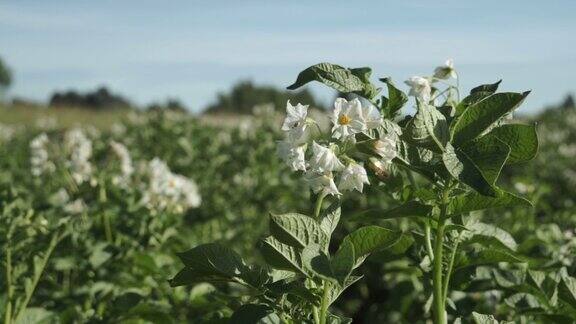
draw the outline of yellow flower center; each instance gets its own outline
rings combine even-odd
[[[344,125],[345,125],[349,124],[352,120],[351,118],[346,115],[341,115],[338,120],[339,124]]]

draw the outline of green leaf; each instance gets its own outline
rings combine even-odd
[[[484,265],[489,265],[502,262],[511,263],[522,263],[526,261],[514,255],[512,251],[497,248],[493,247],[494,248],[484,249],[480,250],[478,253],[465,255],[458,263],[457,269],[461,269],[466,267]]]
[[[341,210],[339,200],[330,205],[327,209],[322,212],[320,219],[320,227],[329,239],[332,234],[336,228],[339,222],[341,214]]]
[[[320,249],[318,245],[310,245],[305,248],[302,253],[302,262],[304,267],[315,275],[325,280],[329,280],[334,281],[343,286],[353,269],[355,264],[354,247],[350,242],[344,241],[335,255],[331,258]]]
[[[268,272],[259,267],[248,267],[244,262],[241,257],[232,250],[215,243],[210,243],[201,245],[178,255],[185,266],[169,283],[173,286],[178,286],[192,284],[202,282],[239,282],[258,287],[267,282],[269,278]]]
[[[402,233],[377,226],[366,226],[358,229],[346,236],[343,241],[348,241],[353,244],[355,255],[355,267],[360,265],[370,253],[386,249],[395,245],[402,237]]]
[[[55,317],[56,317],[54,313],[47,310],[43,308],[37,307],[29,307],[24,309],[15,324],[45,324],[54,323]]]
[[[390,118],[395,116],[397,112],[401,109],[408,100],[407,95],[396,87],[390,78],[381,78],[380,81],[386,83],[388,91],[388,98],[382,97],[383,101],[382,105],[383,111],[386,117]]]
[[[301,257],[297,249],[289,245],[285,244],[270,236],[263,240],[260,246],[261,253],[268,264],[276,269],[292,271],[304,274],[301,264]]]
[[[297,80],[287,89],[294,90],[312,81],[318,81],[340,92],[347,93],[356,93],[368,99],[372,99],[377,94],[377,89],[369,82],[369,78],[371,71],[369,68],[364,68],[348,69],[338,65],[327,63],[321,63],[312,66],[304,70],[298,75]]]
[[[493,129],[487,136],[493,136],[497,138],[508,145],[511,149],[510,155],[506,163],[508,164],[512,164],[529,161],[535,157],[537,153],[539,145],[535,125],[513,124],[506,124]]]
[[[343,241],[339,249],[331,259],[331,265],[332,271],[339,284],[343,286],[351,273],[354,267],[356,261],[354,247],[350,241]]]
[[[278,215],[270,214],[270,232],[276,239],[285,244],[299,248],[303,248],[311,244],[319,244],[326,251],[329,241],[329,237],[325,231],[321,229],[321,226],[316,219],[302,214],[294,213],[289,213],[287,214]]]
[[[215,243],[209,243],[200,245],[190,250],[177,254],[186,267],[200,272],[204,272],[208,274],[212,274],[230,277],[234,276],[246,267],[241,257],[232,250],[228,248]]]
[[[461,102],[457,104],[455,116],[460,116],[469,106],[474,104],[488,97],[493,94],[497,91],[498,87],[502,80],[500,80],[493,84],[486,84],[478,86],[474,88],[470,91],[470,95],[464,98]]]
[[[469,193],[452,197],[448,206],[448,213],[452,216],[463,214],[478,210],[482,210],[490,208],[509,207],[517,206],[532,207],[532,205],[530,201],[526,199],[505,191],[498,189],[497,188],[495,197],[487,197],[474,192]]]
[[[397,156],[395,160],[409,168],[409,169],[422,175],[431,181],[435,181],[435,175],[433,165],[434,152],[430,150],[412,144],[405,140],[400,140],[398,144],[397,143],[398,149]]]
[[[510,147],[506,144],[495,137],[486,136],[468,143],[461,148],[464,153],[468,156],[481,171],[490,184],[494,185],[510,153]]]
[[[382,212],[380,209],[370,209],[366,211],[360,213],[353,217],[353,221],[364,221],[380,219],[389,219],[407,217],[428,217],[433,208],[432,206],[424,204],[418,201],[409,201],[401,205]]]
[[[339,316],[332,314],[328,314],[326,320],[326,324],[350,324],[352,323],[352,319],[350,318]]]
[[[262,324],[275,324],[280,323],[280,317],[274,313],[273,309],[266,305],[262,304],[245,304],[236,310],[230,319],[230,323]]]
[[[453,144],[457,147],[466,142],[474,140],[492,125],[505,115],[511,112],[519,106],[529,93],[529,92],[523,93],[500,93],[494,94],[469,106],[458,118],[451,131]]]
[[[502,80],[500,80],[492,84],[484,84],[471,89],[470,94],[483,93],[495,93],[497,90]]]
[[[329,300],[330,300],[329,304],[331,304],[336,301],[342,292],[355,283],[360,280],[363,276],[349,276],[347,280],[345,282],[343,286],[337,285],[333,285],[330,287],[329,296]]]
[[[482,195],[496,197],[497,195],[497,191],[489,181],[488,181],[479,168],[470,157],[468,157],[461,149],[455,149],[449,142],[446,147],[446,151],[443,155],[443,161],[446,168],[453,177],[471,187]]]
[[[459,103],[456,105],[455,110],[455,116],[459,116],[470,106],[484,99],[493,94],[494,93],[488,92],[477,92],[466,97]]]
[[[513,251],[515,251],[517,247],[517,244],[511,234],[504,230],[493,225],[479,222],[466,226],[468,230],[472,233],[472,237],[469,240],[470,243],[486,243],[486,246],[490,246],[495,241],[500,245]]]
[[[446,117],[433,106],[422,103],[418,106],[418,111],[412,120],[407,125],[404,138],[409,142],[422,147],[438,152],[442,152],[449,139],[450,135]]]
[[[302,252],[302,264],[304,268],[310,273],[325,280],[331,280],[335,279],[332,272],[329,256],[316,244],[311,244],[304,248]]]
[[[473,311],[472,316],[476,324],[498,324],[498,321],[493,317],[495,316],[482,314],[475,312],[474,313]]]
[[[380,88],[376,88],[371,82],[370,79],[372,71],[370,67],[362,67],[360,68],[351,68],[350,70],[352,74],[358,77],[362,80],[363,84],[363,89],[361,92],[357,92],[357,94],[362,96],[368,99],[374,98],[381,90]]]
[[[306,286],[304,281],[294,276],[289,278],[278,280],[272,283],[267,284],[266,287],[272,292],[279,296],[286,294],[293,295],[305,301],[313,304],[319,306],[321,302],[320,297],[316,295],[310,290]]]
[[[558,289],[559,297],[568,304],[572,307],[576,309],[576,279],[568,276],[564,276],[561,280],[559,284]]]

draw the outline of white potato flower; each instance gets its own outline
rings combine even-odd
[[[85,205],[84,201],[80,198],[66,204],[63,208],[64,212],[69,213],[67,214],[75,215],[82,214],[87,208],[86,203]]]
[[[382,162],[388,164],[392,163],[392,161],[397,155],[396,142],[394,134],[383,134],[374,144],[374,149],[377,154],[382,158]]]
[[[314,193],[321,193],[327,195],[341,195],[334,181],[332,172],[320,172],[308,171],[305,175],[308,184]]]
[[[370,104],[366,107],[362,109],[362,116],[367,130],[370,130],[375,129],[381,126],[383,122],[383,120],[382,116],[380,112],[375,106]]]
[[[327,147],[320,145],[313,141],[312,146],[313,154],[311,158],[310,165],[312,170],[318,172],[340,171],[344,169],[344,165],[340,161],[331,147]]]
[[[425,103],[429,103],[431,96],[431,86],[429,80],[425,78],[418,76],[414,76],[404,82],[410,87],[409,95],[414,96]]]
[[[180,191],[181,196],[182,196],[185,208],[194,208],[199,207],[201,203],[201,199],[198,188],[196,183],[190,179],[181,175],[174,175],[178,184]]]
[[[16,127],[13,126],[0,123],[0,142],[6,142],[11,140],[14,136],[17,130]]]
[[[344,170],[341,175],[339,183],[338,188],[343,191],[348,190],[356,190],[362,193],[364,184],[369,184],[367,173],[364,167],[357,163],[353,162],[348,165]]]
[[[115,141],[111,141],[110,145],[115,154],[117,155],[120,160],[120,167],[121,175],[113,178],[114,182],[119,185],[124,187],[128,186],[130,178],[134,172],[134,168],[133,166],[132,159],[128,150],[125,145],[122,144]]]
[[[306,169],[305,153],[307,145],[298,145],[293,143],[290,141],[283,140],[278,142],[277,150],[278,154],[283,161],[294,171],[300,170],[305,171]]]
[[[68,164],[71,170],[71,174],[76,183],[80,184],[90,179],[92,172],[92,166],[89,160],[92,155],[92,141],[88,139],[84,132],[79,128],[68,131],[65,135],[65,145],[70,153],[70,157]]]
[[[447,79],[452,78],[456,79],[457,78],[457,74],[454,68],[454,64],[452,59],[448,59],[443,66],[440,66],[436,68],[434,73],[434,77],[440,79]]]
[[[333,125],[332,132],[333,137],[337,139],[342,139],[366,130],[366,125],[365,123],[360,100],[356,98],[350,101],[343,98],[337,98],[334,104],[335,108],[333,111],[332,120]]]
[[[201,202],[201,198],[196,183],[192,180],[184,176],[172,173],[164,161],[155,158],[148,163],[148,171],[150,178],[148,187],[143,196],[142,203],[153,209],[162,210],[169,209],[177,212],[181,212],[190,208],[194,208],[199,206]]]
[[[48,143],[49,145],[49,140],[46,134],[42,133],[33,139],[30,143],[30,159],[31,171],[32,175],[37,176],[50,172],[54,170],[54,164],[49,161],[49,154],[47,148]]]
[[[64,188],[60,188],[56,193],[52,194],[49,198],[50,203],[56,206],[63,206],[70,201],[70,197],[66,189]]]
[[[308,112],[308,105],[304,105],[298,104],[294,107],[288,100],[286,108],[286,112],[287,114],[282,125],[281,129],[287,133],[289,139],[295,142],[301,140],[304,135],[306,130],[308,126],[307,116]]]

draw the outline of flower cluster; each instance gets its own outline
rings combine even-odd
[[[69,131],[65,134],[65,146],[70,154],[70,158],[68,162],[72,177],[77,184],[81,184],[86,181],[90,180],[92,173],[92,166],[89,160],[92,155],[92,143],[81,129],[76,128]]]
[[[126,187],[129,185],[129,181],[131,177],[134,172],[134,168],[133,166],[132,159],[128,150],[124,145],[115,141],[111,141],[110,145],[113,151],[120,161],[120,168],[121,174],[114,177],[112,181],[115,184],[121,187]]]
[[[13,138],[17,131],[17,127],[10,125],[0,123],[0,142],[5,142],[9,141]]]
[[[194,208],[199,206],[201,202],[201,198],[196,183],[192,180],[181,175],[172,173],[166,163],[158,158],[154,158],[147,165],[149,177],[149,183],[142,200],[142,203],[152,210],[160,210],[158,211],[168,210],[176,212],[182,212],[190,208]]]
[[[53,171],[55,167],[53,163],[49,159],[49,154],[47,148],[49,141],[48,137],[44,132],[33,139],[30,143],[30,159],[31,171],[32,175],[37,177],[42,175]]]
[[[287,114],[285,118],[281,129],[285,132],[285,139],[278,143],[278,153],[282,160],[294,171],[303,171],[308,184],[313,192],[325,195],[341,195],[341,191],[350,191],[355,190],[362,192],[365,184],[369,184],[367,172],[363,165],[365,161],[357,158],[357,144],[356,135],[361,133],[371,140],[373,151],[380,156],[375,160],[384,167],[389,167],[391,162],[396,156],[396,138],[384,128],[384,123],[393,123],[388,120],[384,120],[379,110],[371,104],[364,106],[359,99],[347,100],[343,98],[336,98],[331,118],[332,125],[329,139],[321,139],[323,134],[319,134],[319,140],[308,141],[309,131],[313,126],[317,126],[320,133],[320,128],[316,122],[308,116],[308,106],[299,104],[294,106],[288,101],[286,109]]]
[[[447,59],[445,64],[436,68],[432,77],[413,76],[404,82],[410,87],[409,94],[411,96],[413,96],[422,102],[427,103],[432,100],[432,96],[434,91],[433,83],[435,82],[452,78],[454,79],[458,79],[454,64],[452,59]]]

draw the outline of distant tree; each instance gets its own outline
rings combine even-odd
[[[158,103],[158,102],[150,104],[145,108],[149,111],[171,111],[175,112],[188,113],[189,111],[183,103],[177,99],[173,98],[169,98],[165,103]]]
[[[561,108],[564,109],[568,109],[575,108],[576,106],[574,98],[571,94],[568,94],[565,98],[561,105]]]
[[[281,90],[272,86],[262,86],[253,84],[253,81],[241,81],[234,85],[230,91],[226,93],[218,92],[216,102],[207,107],[205,111],[208,113],[224,112],[248,114],[252,113],[253,107],[264,104],[273,104],[276,109],[283,110],[288,100],[295,104],[298,103],[308,104],[313,107],[323,108],[315,99],[309,90],[295,91],[291,91]]]
[[[85,108],[99,110],[117,108],[126,108],[131,107],[131,103],[128,100],[121,96],[111,92],[105,87],[101,87],[92,92],[81,93],[71,90],[64,92],[55,92],[51,97],[49,104],[51,106],[61,106]]]
[[[4,62],[0,56],[0,99],[2,99],[4,95],[4,92],[9,88],[12,83],[13,79],[12,78],[12,73],[10,69]]]

